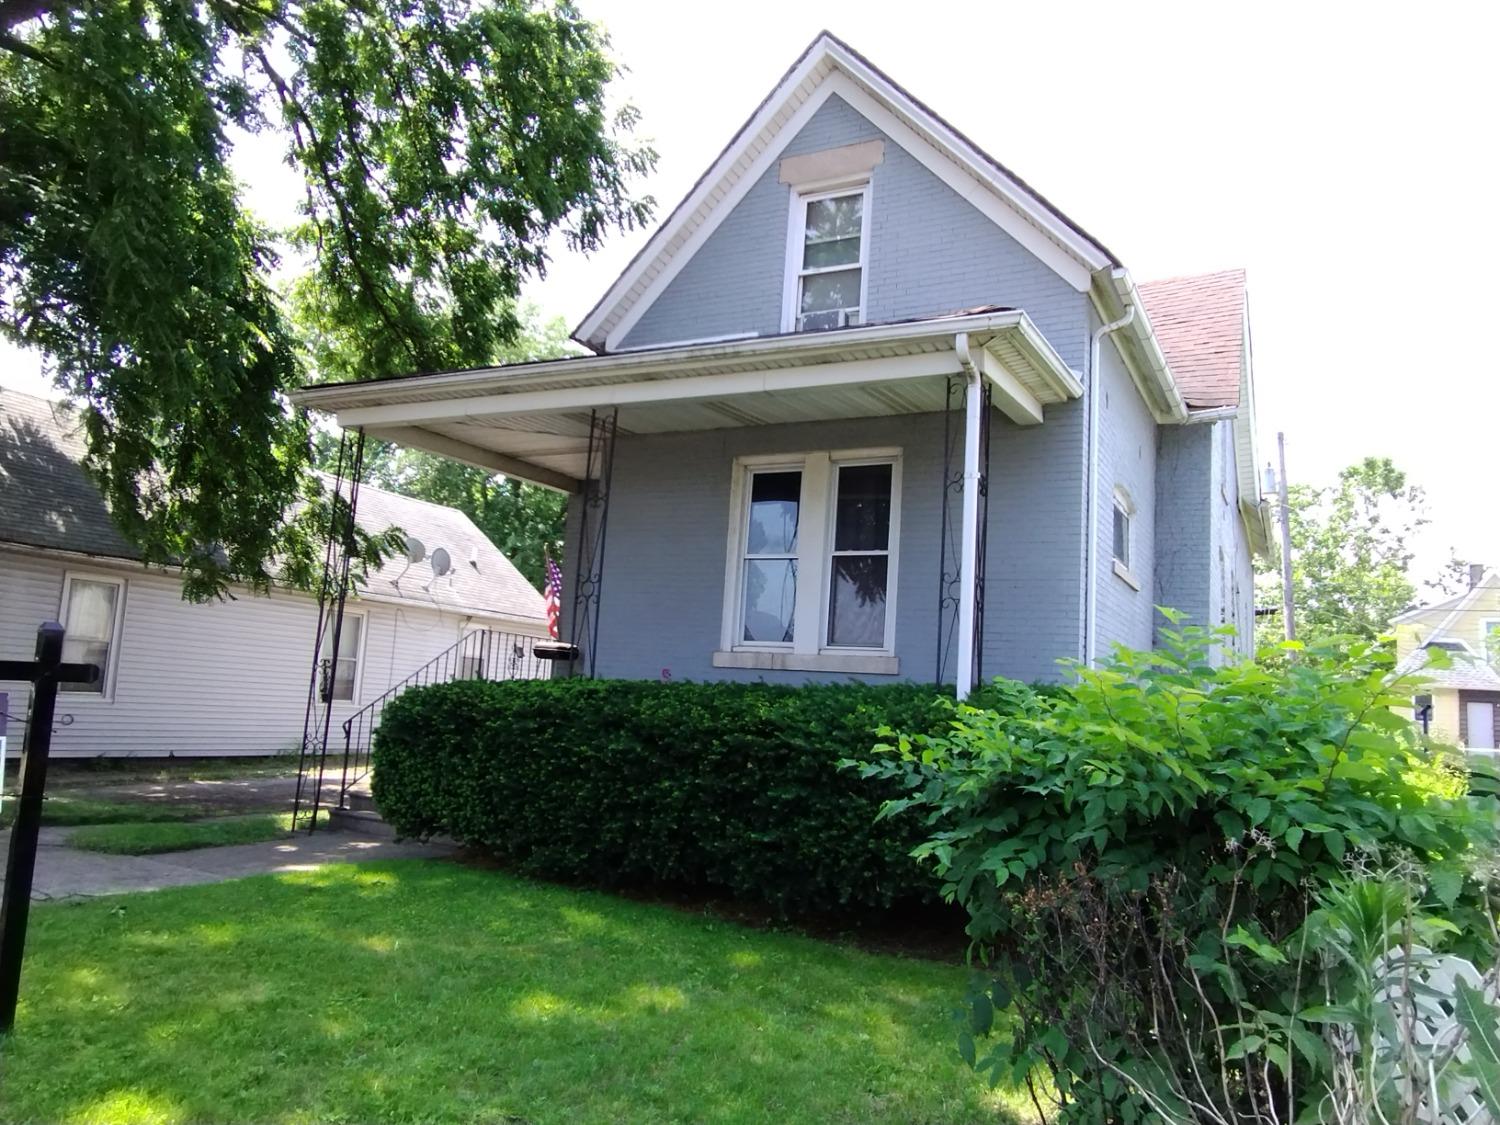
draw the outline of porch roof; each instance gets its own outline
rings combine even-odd
[[[645,434],[942,411],[946,405],[946,377],[961,371],[956,341],[965,333],[973,362],[982,368],[996,406],[1019,424],[1040,424],[1043,406],[1081,396],[1082,382],[1022,310],[990,308],[930,319],[869,325],[824,332],[749,338],[305,388],[291,395],[297,404],[335,414],[340,425],[558,489],[573,490],[585,475],[591,410],[619,408],[619,433]]]

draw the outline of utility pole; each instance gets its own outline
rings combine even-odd
[[[1281,542],[1282,612],[1286,640],[1294,640],[1296,634],[1294,617],[1291,549],[1288,494],[1284,433],[1279,431],[1277,437],[1279,461],[1278,485],[1280,537]]]

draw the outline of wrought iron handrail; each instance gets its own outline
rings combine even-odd
[[[479,679],[492,681],[547,678],[551,675],[551,663],[535,656],[532,647],[544,637],[498,630],[480,629],[466,634],[457,642],[352,714],[343,722],[344,744],[341,765],[335,767],[339,777],[337,807],[347,807],[350,789],[370,774],[372,736],[386,705],[410,688],[460,680]]]

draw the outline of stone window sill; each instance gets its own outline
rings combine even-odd
[[[1138,591],[1142,588],[1140,581],[1127,566],[1116,559],[1113,563],[1113,573],[1134,590]]]
[[[836,653],[828,652],[807,654],[779,651],[738,650],[714,652],[712,658],[713,667],[789,671],[806,671],[893,676],[899,674],[899,657],[866,653]]]

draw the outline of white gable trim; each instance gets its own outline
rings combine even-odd
[[[982,176],[978,168],[961,166],[958,155],[942,151],[843,74],[836,73],[828,79],[842,98],[941,180],[1081,293],[1089,290],[1093,270],[1110,264],[1099,254],[1085,260],[1079,251],[1068,249],[1042,231],[1035,214],[1024,208],[1016,193],[1001,191],[999,176]]]
[[[1080,292],[1088,291],[1090,274],[1111,264],[1105,252],[1065,223],[1019,183],[986,160],[980,152],[905,93],[826,34],[819,39],[737,136],[748,138],[723,153],[574,332],[575,339],[614,351],[648,308],[773,163],[812,115],[835,93]]]

